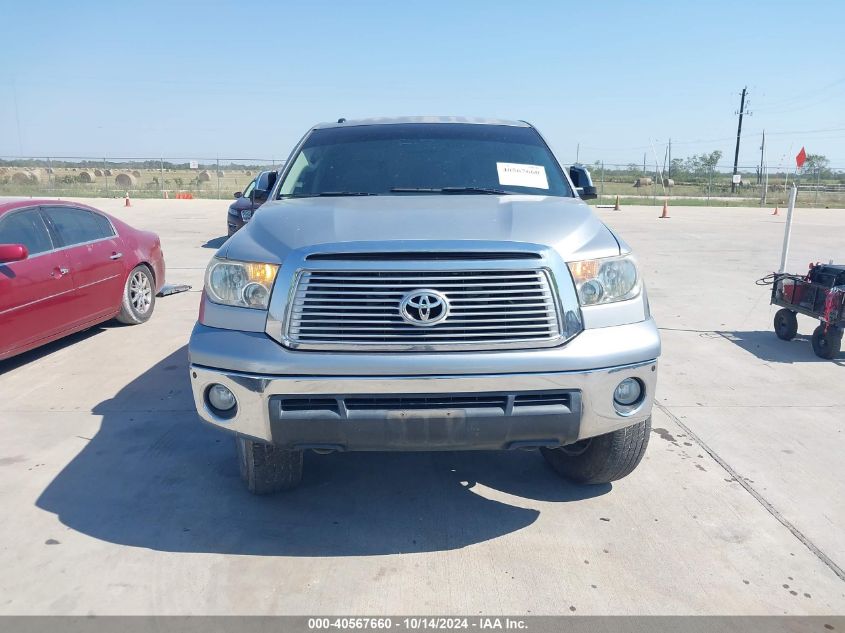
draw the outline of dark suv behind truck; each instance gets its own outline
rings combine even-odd
[[[251,220],[255,212],[267,199],[270,191],[276,183],[278,171],[269,170],[260,172],[247,186],[243,191],[234,193],[235,200],[229,207],[227,217],[227,235],[231,236]]]

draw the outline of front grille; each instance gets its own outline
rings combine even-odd
[[[497,349],[541,347],[557,344],[561,338],[555,296],[547,272],[541,269],[520,270],[352,271],[305,271],[300,274],[290,309],[286,334],[288,344],[301,349],[369,350]],[[410,323],[403,318],[399,304],[408,294],[420,289],[433,290],[447,298],[449,310],[445,319],[433,325],[421,326]]]

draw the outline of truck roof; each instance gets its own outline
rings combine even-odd
[[[507,126],[522,127],[530,127],[530,124],[523,121],[517,121],[488,118],[449,116],[411,116],[407,117],[383,117],[349,120],[341,119],[342,122],[326,122],[315,125],[314,129],[341,127],[379,125],[425,123],[447,124],[452,123]]]

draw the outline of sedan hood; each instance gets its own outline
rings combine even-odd
[[[403,242],[399,249],[429,249],[423,242],[444,243],[467,242],[456,247],[470,247],[470,241],[516,242],[552,247],[566,261],[620,255],[620,246],[613,234],[580,199],[542,196],[504,195],[397,195],[381,196],[297,198],[265,203],[250,223],[226,242],[220,250],[220,255],[231,259],[281,263],[292,250],[330,244],[364,242],[384,244],[384,250],[391,250],[389,242]]]

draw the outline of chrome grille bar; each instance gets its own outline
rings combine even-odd
[[[546,269],[520,269],[516,270],[396,270],[302,270],[297,276],[285,328],[285,345],[299,349],[350,351],[382,350],[386,351],[481,350],[547,347],[561,343],[562,337],[556,296]],[[400,302],[408,293],[422,289],[435,290],[448,300],[449,312],[445,319],[433,325],[423,327],[406,321],[400,310]]]

